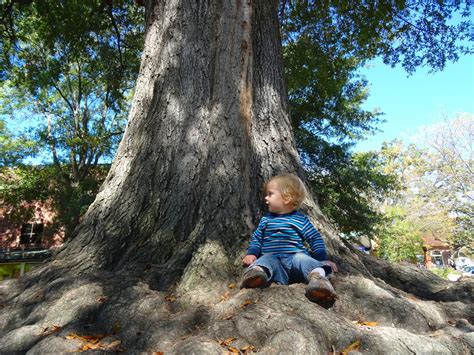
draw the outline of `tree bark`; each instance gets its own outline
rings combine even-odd
[[[151,264],[165,270],[167,275],[157,275],[158,284],[164,286],[175,280],[193,256],[208,244],[220,255],[234,257],[253,229],[262,209],[261,190],[264,181],[276,173],[287,172],[302,173],[288,117],[288,102],[284,80],[276,1],[253,3],[249,0],[224,2],[166,1],[150,1],[148,8],[145,48],[128,125],[107,179],[81,225],[61,253],[60,258],[74,260],[78,268],[117,269]],[[207,263],[212,264],[218,256],[208,258]]]
[[[466,282],[455,288],[460,294],[448,292],[448,283],[425,273],[418,289],[415,285],[419,275],[362,255],[340,241],[312,198],[306,198],[304,209],[324,236],[331,256],[342,272],[332,281],[340,297],[330,312],[304,298],[303,285],[277,286],[262,290],[239,290],[234,286],[240,275],[240,262],[250,235],[263,211],[261,188],[265,180],[278,173],[293,172],[303,177],[303,170],[296,150],[288,114],[288,102],[284,79],[276,0],[197,1],[193,0],[151,0],[146,3],[146,42],[128,125],[106,181],[83,221],[52,262],[26,276],[17,283],[7,283],[0,287],[0,351],[38,353],[76,350],[84,341],[69,334],[109,334],[108,341],[102,340],[98,349],[116,351],[121,343],[133,352],[220,353],[230,349],[230,343],[218,340],[239,338],[236,348],[265,352],[324,353],[342,350],[358,339],[363,349],[371,353],[383,353],[389,348],[398,353],[438,352],[467,353],[473,344],[472,282]],[[362,320],[380,322],[380,328],[373,330],[353,323]],[[435,281],[435,288],[423,287]],[[448,302],[436,304],[432,300]]]

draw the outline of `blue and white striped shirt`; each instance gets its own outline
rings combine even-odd
[[[312,250],[311,256],[320,261],[327,260],[327,254],[325,245],[321,235],[310,222],[307,216],[296,210],[286,214],[281,214],[269,213],[262,218],[250,241],[247,255],[253,255],[260,257],[261,255],[270,253],[274,254],[295,253],[302,252],[309,254],[304,242],[308,243]]]

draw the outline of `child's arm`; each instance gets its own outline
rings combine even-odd
[[[307,217],[306,221],[302,229],[303,238],[307,241],[310,246],[312,250],[312,257],[319,261],[326,261],[328,258],[326,248],[323,240],[321,235],[315,228],[311,223]]]

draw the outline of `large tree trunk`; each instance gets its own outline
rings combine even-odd
[[[437,288],[424,290],[400,279],[416,280],[418,275],[411,271],[402,272],[371,258],[363,258],[340,241],[311,198],[306,199],[305,210],[325,236],[331,255],[343,272],[333,282],[341,296],[331,313],[304,299],[302,285],[273,287],[266,290],[237,290],[226,286],[238,280],[242,255],[250,234],[262,213],[261,188],[264,181],[276,173],[295,172],[302,177],[302,170],[294,142],[288,115],[288,103],[284,80],[276,0],[197,1],[155,0],[146,3],[146,43],[128,125],[109,174],[98,196],[74,234],[52,262],[14,284],[3,284],[0,351],[67,351],[79,345],[64,337],[68,333],[113,333],[112,340],[117,338],[133,351],[222,352],[229,344],[218,344],[217,339],[239,337],[242,347],[250,344],[263,351],[286,351],[326,353],[333,348],[342,349],[356,339],[362,339],[366,349],[378,352],[391,345],[402,352],[422,350],[429,343],[433,351],[468,352],[470,337],[463,337],[472,320],[472,305],[458,301],[472,294],[472,282],[452,287],[463,292],[464,297],[445,291],[446,283],[438,279]],[[396,331],[396,340],[387,339],[388,329],[371,333],[350,322],[363,318],[410,330]],[[447,320],[465,319],[461,325],[434,342],[428,332],[448,327]],[[102,349],[117,350],[116,341],[103,342]],[[405,291],[426,299],[417,306]],[[430,305],[429,300],[448,301],[451,305]],[[417,316],[412,325],[407,320],[407,313]],[[429,317],[430,306],[440,315]],[[422,274],[432,283],[435,277]],[[410,285],[411,289],[402,291],[404,285]],[[435,298],[444,291],[442,299]]]
[[[74,258],[79,267],[117,270],[126,267],[140,268],[149,263],[173,271],[172,279],[158,274],[158,283],[165,286],[180,274],[191,258],[209,245],[219,254],[233,256],[254,227],[261,204],[260,190],[264,180],[276,173],[284,171],[301,172],[287,112],[287,97],[284,83],[279,28],[276,16],[276,1],[252,4],[248,1],[216,1],[208,2],[186,1],[155,1],[148,5],[145,49],[128,126],[106,182],[83,222],[59,257],[65,259]],[[206,257],[208,266],[218,262],[218,258]]]

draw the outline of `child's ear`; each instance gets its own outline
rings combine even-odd
[[[291,196],[284,196],[283,199],[283,203],[286,205],[288,205],[292,203],[292,199]]]

